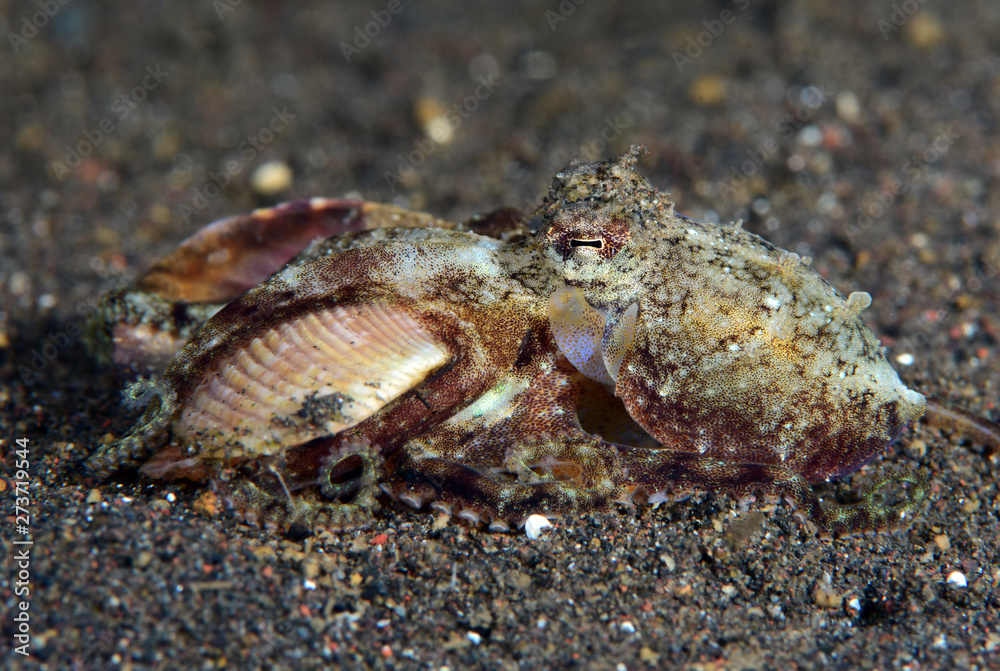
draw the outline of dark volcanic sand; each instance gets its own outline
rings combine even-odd
[[[708,495],[680,504],[561,521],[547,541],[487,533],[455,521],[438,529],[432,516],[385,508],[370,530],[300,539],[276,536],[193,506],[203,490],[182,484],[154,485],[126,474],[103,484],[81,477],[80,462],[100,441],[122,434],[136,417],[118,403],[120,379],[89,359],[75,334],[85,307],[211,220],[282,199],[353,194],[458,219],[505,205],[523,207],[541,198],[552,175],[573,158],[613,157],[635,142],[650,148],[640,167],[693,218],[745,219],[745,227],[803,255],[841,291],[868,290],[875,300],[867,315],[908,385],[998,419],[1000,253],[997,182],[1000,171],[1000,3],[803,2],[788,6],[743,0],[676,9],[572,2],[486,3],[438,3],[434,10],[406,1],[348,63],[340,45],[393,3],[241,4],[220,15],[211,3],[69,3],[26,40],[15,39],[44,3],[0,1],[0,225],[0,462],[7,477],[14,471],[14,439],[31,441],[30,659],[11,653],[15,630],[14,490],[5,479],[0,653],[5,667],[32,669],[404,668],[984,668],[1000,666],[997,466],[974,445],[947,441],[921,425],[905,432],[884,461],[920,465],[933,481],[930,503],[905,531],[822,541],[783,504],[740,511],[727,496]],[[255,196],[248,174],[269,160],[290,165],[295,179],[278,195]],[[238,146],[267,125],[277,109],[295,117],[251,157]],[[435,144],[425,134],[457,104],[462,115],[449,143]],[[845,500],[871,477],[867,469],[822,491]],[[212,198],[196,199],[213,174],[228,185]],[[78,163],[65,148],[89,141],[98,146]],[[967,587],[946,582],[955,570],[965,574]],[[231,159],[239,173],[221,177]]]

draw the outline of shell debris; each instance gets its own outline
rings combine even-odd
[[[541,515],[533,514],[526,519],[524,527],[525,532],[529,539],[534,540],[541,538],[545,529],[554,527],[547,518]]]

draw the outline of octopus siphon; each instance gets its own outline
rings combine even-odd
[[[90,341],[126,370],[145,375],[126,388],[126,402],[146,409],[129,433],[95,451],[85,466],[99,478],[131,465],[154,479],[185,478],[208,483],[241,519],[271,527],[325,528],[364,523],[379,500],[440,510],[500,532],[518,526],[531,514],[568,515],[639,503],[657,505],[694,491],[784,496],[826,533],[846,534],[896,526],[927,497],[924,477],[904,468],[877,476],[853,505],[823,504],[811,486],[852,473],[874,459],[925,411],[925,396],[904,387],[860,313],[872,302],[868,293],[841,294],[800,258],[733,224],[702,223],[685,217],[635,169],[640,147],[612,162],[575,163],[555,176],[548,197],[527,219],[508,209],[458,225],[408,210],[355,200],[313,198],[219,221],[198,232],[129,287],[107,295],[90,330]]]

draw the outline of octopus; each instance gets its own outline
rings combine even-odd
[[[909,469],[878,473],[853,504],[822,503],[813,486],[850,474],[876,458],[925,410],[925,396],[904,386],[861,314],[872,298],[861,291],[844,297],[802,259],[733,224],[702,223],[684,216],[635,169],[642,149],[635,147],[615,161],[573,164],[555,176],[547,199],[526,218],[509,209],[458,224],[394,207],[355,200],[314,198],[216,222],[189,238],[130,287],[107,295],[90,330],[91,342],[125,370],[145,374],[125,390],[126,403],[146,409],[130,432],[94,451],[85,466],[101,479],[129,466],[154,479],[184,478],[209,484],[240,519],[274,528],[328,528],[363,523],[380,501],[445,512],[498,531],[514,529],[532,514],[564,516],[618,507],[681,500],[693,491],[785,497],[821,530],[843,535],[898,526],[927,497],[926,479]]]

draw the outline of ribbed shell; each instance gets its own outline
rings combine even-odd
[[[448,353],[418,322],[400,308],[380,305],[335,306],[285,322],[260,334],[243,347],[223,358],[185,402],[176,427],[177,434],[221,447],[231,457],[270,454],[320,436],[332,434],[359,423],[420,382],[448,359]]]

